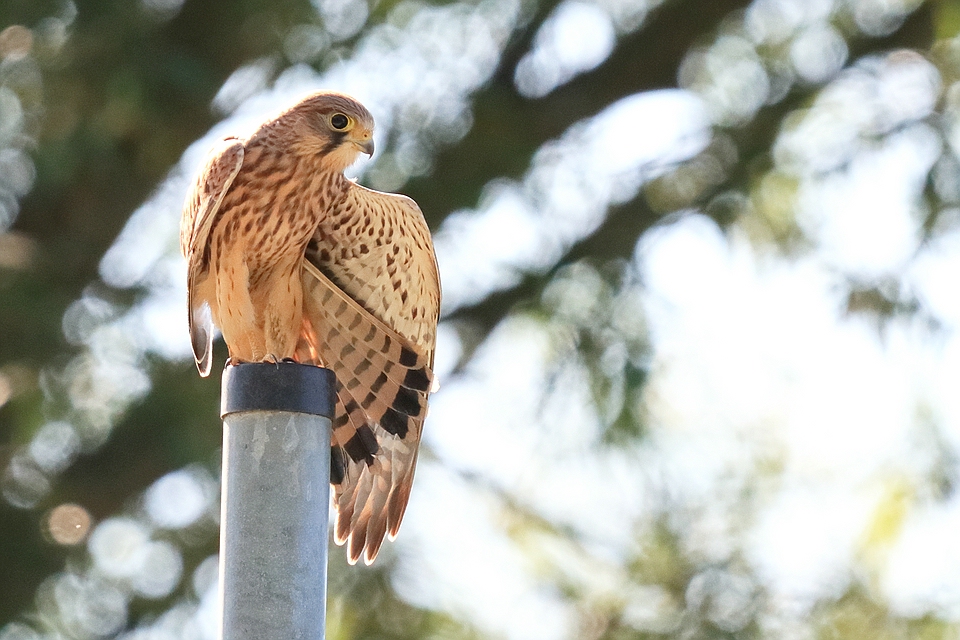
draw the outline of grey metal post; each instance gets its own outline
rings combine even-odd
[[[334,414],[335,378],[330,370],[292,363],[252,363],[226,367],[222,380],[221,415],[224,425],[221,514],[220,567],[221,637],[225,640],[324,640],[325,625],[331,419]]]

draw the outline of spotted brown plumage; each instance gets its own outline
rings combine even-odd
[[[348,561],[374,561],[385,536],[396,536],[409,498],[433,375],[432,370],[440,297],[439,275],[428,228],[417,205],[405,196],[375,192],[344,178],[343,171],[361,152],[372,153],[373,118],[361,104],[346,96],[326,93],[314,95],[263,124],[248,139],[228,138],[216,144],[186,200],[181,225],[181,248],[188,261],[188,317],[191,340],[199,372],[206,377],[211,369],[213,326],[220,328],[233,362],[278,361],[287,358],[331,368],[337,375],[337,411],[333,426],[331,477],[336,489],[335,542],[347,545]]]

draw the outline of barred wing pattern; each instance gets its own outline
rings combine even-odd
[[[432,370],[440,296],[439,278],[429,232],[420,210],[411,199],[351,185],[346,200],[322,223],[308,248],[303,270],[304,314],[297,359],[331,368],[337,376],[337,414],[333,423],[332,480],[336,486],[335,542],[347,545],[348,560],[354,564],[362,555],[367,565],[373,562],[385,536],[396,537],[409,498],[433,374]]]

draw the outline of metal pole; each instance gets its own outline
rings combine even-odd
[[[334,410],[335,378],[330,370],[292,363],[252,363],[226,367],[222,380],[221,413],[224,425],[221,513],[220,565],[221,639],[226,640],[324,640],[325,626],[331,420]]]

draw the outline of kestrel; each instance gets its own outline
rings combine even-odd
[[[362,556],[368,565],[374,561],[385,535],[395,538],[408,502],[433,375],[432,371],[440,298],[439,274],[429,231],[419,207],[408,197],[368,190],[342,175],[360,153],[373,154],[373,117],[358,101],[340,94],[320,93],[309,97],[259,127],[247,139],[227,138],[216,144],[186,200],[181,223],[181,249],[188,262],[189,331],[198,368],[202,377],[210,373],[214,324],[221,330],[233,363],[289,360],[332,368],[337,378],[337,408],[333,424],[331,478],[336,490],[335,542],[345,544],[351,565]]]

